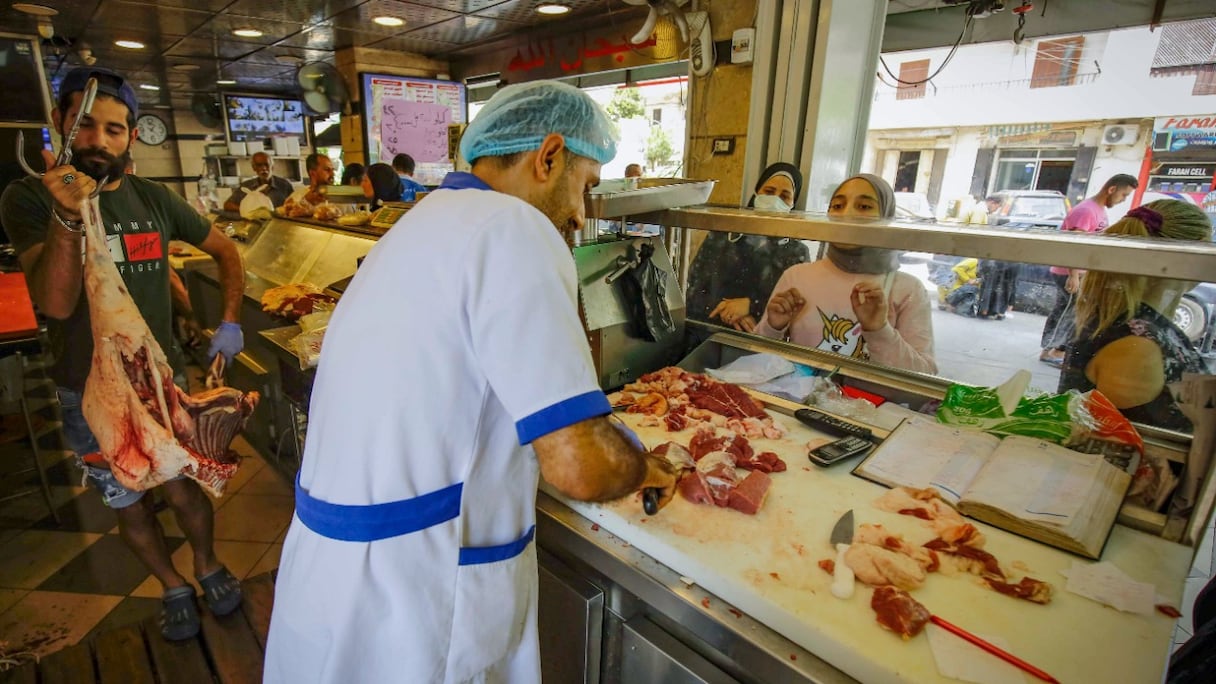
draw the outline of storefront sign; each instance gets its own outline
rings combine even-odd
[[[1190,117],[1160,117],[1155,120],[1153,150],[1158,151],[1179,151],[1193,148],[1216,149],[1216,115]]]
[[[1216,172],[1216,165],[1188,165],[1162,164],[1160,168],[1152,173],[1155,175],[1159,175],[1171,177],[1194,177],[1210,179]]]
[[[1035,147],[1076,147],[1079,132],[1075,130],[1057,130],[1055,131],[1000,136],[997,143],[1001,146],[1021,145]]]

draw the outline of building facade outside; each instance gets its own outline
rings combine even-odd
[[[1018,45],[1010,41],[962,46],[943,69],[949,47],[885,54],[880,69],[862,168],[883,176],[896,190],[925,194],[941,218],[952,218],[973,201],[1001,190],[1057,190],[1074,204],[1093,194],[1111,176],[1125,172],[1142,180],[1136,196],[1110,211],[1112,221],[1142,201],[1173,197],[1208,205],[1209,214],[1216,215],[1213,179],[1216,175],[1216,18],[1168,24],[1151,30],[1147,27],[1027,40]]]

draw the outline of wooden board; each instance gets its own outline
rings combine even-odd
[[[37,665],[32,661],[21,666],[5,671],[0,671],[0,684],[37,684]]]
[[[243,581],[243,602],[241,607],[252,629],[260,647],[265,650],[274,596],[274,587],[273,578],[269,572],[254,578]]]
[[[263,654],[256,637],[242,611],[238,610],[226,616],[217,618],[208,610],[201,612],[202,624],[202,635],[207,654],[214,665],[215,674],[220,684],[261,684],[263,669]]]
[[[181,641],[168,641],[160,634],[160,617],[156,615],[145,619],[142,624],[151,659],[158,681],[176,684],[212,684],[214,680],[203,652],[202,646],[198,638]]]
[[[96,655],[98,680],[99,684],[155,684],[150,662],[145,648],[143,635],[138,625],[130,625],[105,632],[97,637],[94,644]]]
[[[88,643],[81,643],[50,654],[41,660],[39,667],[42,684],[76,684],[95,681],[95,675],[92,657]]]
[[[788,416],[773,416],[790,432],[783,440],[751,440],[756,451],[774,450],[788,463],[789,471],[772,475],[773,486],[761,511],[753,517],[728,509],[692,504],[679,496],[655,517],[646,517],[636,496],[604,505],[562,501],[615,535],[862,682],[949,682],[937,672],[926,637],[905,642],[877,626],[869,602],[872,591],[860,583],[853,598],[841,601],[830,594],[831,577],[817,566],[818,560],[835,556],[827,540],[834,524],[845,511],[854,509],[857,524],[879,523],[919,545],[935,536],[919,519],[879,511],[871,503],[887,489],[849,474],[856,458],[822,470],[806,460],[806,442],[821,437]],[[933,574],[913,595],[935,613],[966,629],[1007,640],[1010,651],[1065,682],[1160,681],[1168,656],[1175,621],[1161,614],[1144,616],[1122,613],[1063,590],[1064,579],[1058,572],[1084,559],[980,524],[990,550],[1004,565],[1023,564],[1028,575],[1053,583],[1058,590],[1051,605],[1042,606],[1000,595],[982,586],[970,575]],[[1137,580],[1154,583],[1159,592],[1177,607],[1193,550],[1117,525],[1103,557]],[[621,415],[650,447],[672,440],[687,444],[692,432],[668,433],[661,428],[639,428],[637,415]]]

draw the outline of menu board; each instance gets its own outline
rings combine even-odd
[[[224,94],[224,105],[229,142],[261,141],[275,136],[292,135],[298,137],[301,147],[307,147],[306,120],[302,104],[299,100],[276,97]]]
[[[438,185],[444,175],[454,169],[448,150],[448,125],[466,123],[466,93],[464,85],[456,82],[364,73],[362,77],[362,98],[365,110],[364,127],[368,163],[391,163],[394,156],[401,153],[409,154],[416,162],[414,178],[425,185]]]

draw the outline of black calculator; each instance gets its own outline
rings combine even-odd
[[[808,458],[817,465],[826,467],[851,457],[867,453],[874,447],[874,443],[867,439],[853,435],[849,435],[827,444],[812,449],[808,454]]]

